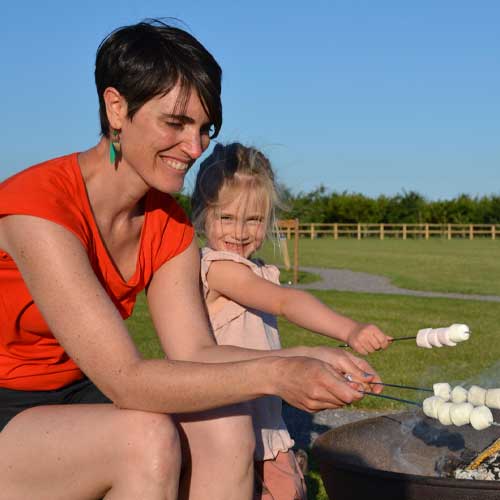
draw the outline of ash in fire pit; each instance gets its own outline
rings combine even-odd
[[[476,469],[470,470],[466,468],[457,468],[454,473],[454,477],[457,479],[488,480],[496,481],[500,479],[500,460],[499,453],[494,453],[478,467]]]
[[[496,481],[500,479],[500,439],[498,439],[478,455],[471,458],[472,453],[471,450],[465,450],[462,454],[461,463],[457,464],[455,459],[451,458],[442,470],[449,472],[444,475],[458,479]]]

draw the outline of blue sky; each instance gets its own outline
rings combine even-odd
[[[323,183],[329,190],[359,192],[372,196],[415,190],[430,199],[451,198],[461,193],[480,196],[500,193],[500,3],[495,0],[332,0],[301,2],[280,0],[179,2],[152,0],[108,2],[89,0],[85,2],[19,0],[1,3],[2,27],[0,38],[2,116],[0,139],[0,180],[36,162],[93,146],[98,140],[98,113],[93,78],[94,52],[103,37],[118,26],[134,23],[146,17],[178,17],[213,54],[223,68],[224,125],[218,140],[224,142],[236,140],[262,148],[270,156],[280,181],[295,191],[310,191]],[[189,192],[196,170],[195,166],[185,182]]]

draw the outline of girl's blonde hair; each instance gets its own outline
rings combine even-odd
[[[239,143],[232,143],[225,145],[217,144],[211,154],[201,163],[191,200],[192,214],[193,223],[198,234],[204,235],[207,215],[210,210],[217,210],[226,200],[221,200],[220,195],[223,189],[233,191],[245,190],[249,193],[256,192],[259,196],[258,201],[263,203],[265,208],[268,238],[276,227],[276,208],[281,205],[274,174],[269,160],[263,153],[255,148],[245,146]]]

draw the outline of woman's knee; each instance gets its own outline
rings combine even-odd
[[[146,412],[123,410],[126,414],[122,415],[122,420],[119,427],[119,432],[123,433],[122,445],[125,449],[126,460],[130,465],[137,466],[145,473],[161,477],[180,471],[181,461],[181,450],[179,434],[176,425],[170,416],[166,415]]]
[[[239,407],[234,407],[218,410],[215,416],[210,414],[211,418],[200,420],[196,425],[196,429],[194,433],[188,433],[188,439],[193,443],[193,438],[198,441],[203,441],[201,448],[205,450],[212,456],[217,456],[223,458],[234,457],[235,450],[238,450],[239,457],[248,461],[253,461],[253,457],[255,446],[255,437],[251,417],[245,412],[245,408],[242,404],[240,412]]]

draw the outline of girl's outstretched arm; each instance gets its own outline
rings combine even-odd
[[[228,298],[245,306],[283,317],[299,326],[309,330],[347,343],[360,354],[367,354],[376,350],[388,348],[391,338],[383,333],[377,326],[358,322],[334,311],[308,292],[296,289],[279,286],[258,276],[243,264],[231,261],[217,261],[211,263],[207,278],[210,289]]]

